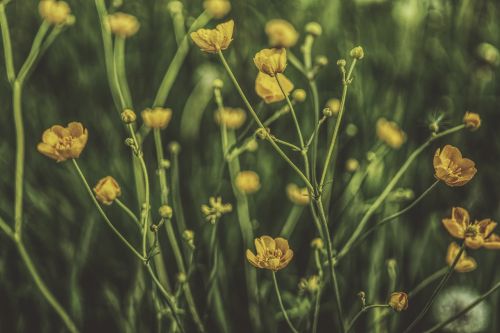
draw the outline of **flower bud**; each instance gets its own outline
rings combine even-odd
[[[213,82],[213,87],[216,89],[222,89],[223,87],[223,81],[220,79],[215,79]]]
[[[316,37],[320,36],[322,33],[322,28],[320,24],[316,22],[310,22],[306,24],[305,29],[306,33],[307,33]]]
[[[71,10],[68,4],[64,1],[42,0],[39,4],[39,13],[42,18],[49,23],[53,25],[57,25],[66,24],[70,16]]]
[[[322,110],[322,113],[325,118],[326,117],[333,117],[335,115],[331,108],[327,107]]]
[[[165,219],[169,219],[172,217],[173,213],[172,207],[169,207],[171,206],[165,204],[160,207],[158,211],[161,217]]]
[[[127,38],[132,36],[136,34],[140,26],[139,22],[135,16],[120,12],[113,13],[115,14],[108,15],[108,23],[110,31],[115,35],[122,38]]]
[[[406,293],[402,292],[393,292],[390,297],[389,302],[388,300],[388,305],[396,311],[399,312],[406,310],[408,307],[408,296]]]
[[[181,150],[181,147],[179,143],[175,141],[172,141],[168,146],[170,153],[175,154],[179,154]]]
[[[235,185],[237,189],[243,193],[247,194],[251,194],[257,192],[261,186],[260,181],[260,177],[253,171],[248,170],[244,171],[240,171],[237,175],[235,179]]]
[[[347,63],[345,59],[338,59],[336,65],[337,63],[337,66],[341,67],[345,67]]]
[[[295,29],[292,24],[285,20],[279,19],[272,19],[266,23],[265,31],[269,39],[270,45],[274,47],[280,47],[289,48],[294,46],[297,42],[299,35]]]
[[[356,171],[358,170],[360,165],[359,164],[358,160],[353,158],[349,158],[346,162],[345,167],[346,171],[351,173]]]
[[[315,60],[316,64],[323,67],[324,66],[328,65],[329,62],[327,57],[323,55],[319,55],[321,56],[317,56]]]
[[[481,125],[481,119],[479,115],[479,114],[471,112],[466,112],[463,118],[463,121],[466,127],[473,131],[477,130]]]
[[[174,15],[182,13],[183,9],[183,3],[180,1],[174,0],[176,1],[170,1],[167,6],[167,8],[172,15]]]
[[[231,3],[227,0],[208,0],[204,1],[203,5],[206,11],[213,17],[218,19],[223,17],[227,14],[228,14],[231,9]]]
[[[121,118],[123,122],[123,123],[128,124],[132,123],[136,121],[136,115],[134,111],[130,109],[125,109],[121,114]]]
[[[111,205],[116,198],[121,195],[121,190],[119,185],[115,179],[110,176],[108,176],[101,179],[96,185],[93,190],[96,196],[97,200],[106,205]]]
[[[319,238],[314,238],[311,242],[311,247],[314,249],[318,250],[322,250],[324,246],[324,243],[322,239],[318,237]]]
[[[182,284],[186,283],[187,279],[187,275],[183,272],[181,272],[177,274],[177,281],[181,284]]]
[[[307,95],[304,89],[297,89],[292,92],[292,98],[297,102],[302,102],[306,100]]]
[[[326,105],[332,112],[334,116],[337,116],[340,111],[341,103],[341,101],[340,100],[336,98],[332,98],[327,101]]]
[[[364,51],[362,47],[360,46],[356,46],[358,47],[354,47],[350,52],[350,56],[355,59],[359,60],[363,59],[364,55]]]
[[[155,129],[162,129],[167,127],[172,117],[172,110],[168,108],[156,107],[152,109],[146,109],[141,113],[144,124],[149,127]]]

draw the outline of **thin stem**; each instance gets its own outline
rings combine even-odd
[[[126,204],[117,198],[114,200],[117,204],[133,221],[141,228],[141,224],[139,219],[137,217]]]
[[[497,282],[493,287],[483,294],[470,304],[460,311],[434,326],[430,329],[424,332],[425,333],[431,333],[436,331],[444,327],[450,323],[458,319],[472,309],[477,305],[480,303],[490,295],[500,288],[500,282]]]
[[[279,139],[275,137],[273,137],[269,140],[272,140],[277,143],[287,147],[293,150],[294,151],[298,151],[299,153],[302,149],[299,147],[286,141]]]
[[[85,177],[76,160],[72,159],[73,164],[85,187],[88,193],[96,207],[106,223],[111,229],[119,238],[131,251],[134,255],[138,257],[141,261],[145,261],[146,256],[142,256],[128,241],[115,227],[109,219],[97,200],[90,187]]]
[[[288,239],[293,232],[304,209],[304,206],[294,204],[290,211],[288,216],[281,230],[280,235],[282,237],[286,239]]]
[[[125,90],[124,82],[120,78],[118,66],[119,60],[119,50],[117,50],[118,40],[121,38],[117,37],[115,39],[115,49],[113,50],[112,65],[112,73],[114,81],[114,87],[116,88],[116,92],[118,97],[121,110],[123,110],[129,106],[127,102],[124,90]]]
[[[304,147],[304,141],[303,137],[297,117],[293,105],[290,100],[288,95],[284,90],[279,80],[279,74],[275,74],[275,79],[282,93],[285,98],[290,110],[297,133],[299,139],[300,145],[303,150]]]
[[[0,219],[0,229],[1,229],[11,238],[15,237],[14,236],[14,233],[11,227],[1,218]]]
[[[275,272],[273,271],[272,270],[272,274],[274,286],[278,300],[281,310],[286,321],[288,325],[292,332],[297,333],[298,333],[298,331],[293,325],[287,313],[282,300]]]
[[[430,298],[427,302],[425,306],[418,315],[413,321],[407,328],[403,333],[408,333],[416,326],[429,310],[437,296],[449,279],[453,273],[456,266],[459,260],[465,249],[465,242],[463,242],[461,247],[452,264],[448,269],[446,275],[442,278],[440,282],[433,292]]]
[[[320,256],[320,251],[319,249],[315,249],[314,254],[314,258],[316,267],[318,271],[318,275],[320,279],[320,283],[316,297],[313,318],[312,333],[316,333],[318,326],[318,322],[320,306],[320,302],[321,298],[322,290],[324,288],[323,275],[324,277]]]
[[[16,78],[15,71],[11,41],[8,20],[5,11],[5,3],[0,3],[0,26],[2,35],[2,39],[3,43],[5,64],[7,76],[8,81],[12,84]]]
[[[362,308],[354,317],[348,325],[346,331],[346,333],[348,333],[353,327],[355,323],[360,317],[363,313],[371,309],[378,308],[386,308],[391,307],[387,304],[372,304],[374,305],[369,305]]]
[[[420,282],[413,290],[408,293],[408,297],[411,299],[412,298],[422,290],[427,287],[427,286],[447,273],[448,269],[447,265],[432,274]]]
[[[247,108],[250,112],[261,129],[266,130],[266,129],[248,100],[241,88],[230,68],[222,52],[219,49],[218,54],[221,61],[242,99]],[[302,172],[288,157],[281,149],[273,140],[269,140],[269,141],[278,154],[291,166],[305,183],[310,191],[315,191],[312,185],[307,178]]]
[[[44,20],[40,26],[38,31],[33,41],[32,46],[28,55],[18,74],[17,79],[19,82],[24,83],[29,73],[37,59],[39,55],[41,46],[44,38],[46,34],[50,27],[50,24]]]
[[[14,207],[15,233],[17,237],[21,238],[21,231],[23,219],[23,192],[24,170],[25,144],[25,139],[22,109],[22,83],[16,79],[13,84],[13,107],[16,138],[16,158],[15,181],[15,200]]]
[[[116,68],[115,68],[121,88],[125,102],[128,107],[132,107],[132,101],[129,87],[128,82],[126,75],[125,54],[125,38],[116,36],[115,41],[115,45],[114,52]]]

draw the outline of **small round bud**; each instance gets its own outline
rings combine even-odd
[[[329,62],[327,57],[323,55],[319,55],[321,56],[317,56],[315,60],[316,64],[320,66],[324,66],[328,65]]]
[[[258,144],[257,140],[253,139],[246,144],[246,147],[247,151],[251,152],[255,152],[258,148]]]
[[[169,219],[172,217],[173,213],[173,212],[172,208],[168,205],[162,205],[159,209],[158,211],[161,217],[165,219]]]
[[[337,116],[340,111],[341,106],[341,102],[339,99],[335,98],[332,98],[327,101],[326,106],[332,111],[334,116]]]
[[[126,143],[124,144],[130,147],[134,147],[135,145],[135,143],[133,139],[131,138],[126,138],[124,142]]]
[[[325,117],[331,117],[335,115],[331,108],[327,107],[325,108],[324,108],[322,112]]]
[[[473,131],[478,129],[481,125],[481,119],[479,115],[479,114],[471,112],[466,112],[463,118],[463,121],[466,127]]]
[[[181,13],[183,9],[183,5],[181,1],[170,1],[167,6],[167,8],[170,12],[172,14],[179,14]]]
[[[63,23],[67,26],[73,26],[76,22],[76,17],[73,15],[69,15],[67,18],[65,23]]]
[[[164,169],[169,169],[171,165],[170,161],[166,159],[163,159],[160,164],[160,167]]]
[[[137,118],[136,114],[133,110],[129,109],[125,109],[121,114],[121,121],[122,119],[123,123],[128,124],[135,122]]]
[[[179,154],[181,150],[180,144],[177,142],[176,141],[172,141],[168,146],[169,151],[173,154]]]
[[[193,230],[187,229],[182,233],[182,236],[184,240],[189,242],[194,240],[195,235]]]
[[[305,29],[306,33],[307,33],[316,37],[320,36],[322,33],[322,28],[320,24],[316,22],[310,22],[306,24]]]
[[[350,52],[350,56],[355,59],[359,60],[363,59],[364,55],[364,51],[362,47],[360,46],[356,46],[358,47],[354,47]]]
[[[345,169],[346,167],[346,171],[351,173],[356,171],[358,170],[360,166],[358,160],[353,158],[349,158],[346,162]]]
[[[341,67],[345,67],[347,63],[345,59],[338,59],[336,65],[337,63],[337,66]]]
[[[400,312],[407,309],[408,307],[408,296],[406,293],[402,292],[393,292],[390,297],[388,304],[394,310],[398,312]]]
[[[358,128],[355,124],[349,123],[346,127],[346,134],[351,137],[355,136],[358,132]]]
[[[322,239],[318,237],[318,238],[313,239],[311,242],[311,247],[314,249],[319,250],[323,249],[324,245],[324,243]]]
[[[297,89],[292,92],[292,97],[295,101],[300,102],[306,101],[305,100],[307,96],[306,91],[303,89]]]
[[[177,274],[177,281],[181,284],[182,284],[186,283],[187,279],[187,277],[185,273],[181,272]]]
[[[220,79],[215,79],[213,82],[213,87],[216,89],[222,89],[223,85],[223,81]]]

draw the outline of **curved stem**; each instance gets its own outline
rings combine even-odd
[[[275,79],[282,93],[285,98],[290,110],[297,133],[298,139],[299,137],[300,146],[303,150],[304,146],[304,141],[303,137],[297,117],[293,105],[290,100],[288,95],[284,90],[281,83],[280,83],[278,74],[276,74]]]
[[[363,313],[371,309],[378,308],[386,308],[391,307],[387,304],[372,304],[374,305],[369,305],[362,308],[354,317],[348,325],[346,331],[346,333],[348,333],[353,327],[355,323],[360,317]]]
[[[282,300],[275,272],[273,271],[272,270],[272,274],[274,286],[278,300],[281,310],[286,321],[288,325],[292,332],[297,333],[298,333],[298,331],[293,325],[287,313]]]
[[[445,266],[432,274],[420,282],[413,290],[408,293],[408,297],[411,298],[413,297],[430,284],[441,277],[447,273],[448,269],[449,268]]]
[[[141,228],[141,224],[139,220],[135,214],[130,210],[130,208],[125,205],[122,201],[117,198],[114,200],[117,204],[132,220]]]

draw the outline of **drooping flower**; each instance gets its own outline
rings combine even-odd
[[[264,49],[256,53],[253,60],[255,64],[259,71],[273,77],[280,73],[283,73],[287,65],[286,49],[282,48],[274,48],[270,49]]]
[[[297,42],[299,35],[291,23],[285,20],[281,19],[272,19],[266,23],[265,31],[269,39],[270,46],[277,47],[289,48],[294,46]]]
[[[240,171],[237,175],[235,179],[235,185],[238,190],[246,194],[251,194],[257,192],[260,188],[261,184],[260,183],[260,178],[256,172],[248,170],[244,171]]]
[[[226,107],[221,110],[217,110],[215,113],[215,119],[218,124],[223,123],[227,128],[232,129],[239,129],[244,123],[246,119],[246,113],[243,109],[239,108],[234,108]]]
[[[377,121],[376,128],[377,137],[389,146],[395,149],[399,149],[403,144],[406,140],[406,135],[404,131],[400,129],[400,128],[395,122],[389,121],[385,118],[381,118]]]
[[[463,118],[463,121],[466,127],[473,131],[478,129],[481,125],[481,119],[479,115],[479,114],[471,112],[466,112]]]
[[[111,205],[115,199],[121,195],[121,189],[118,183],[112,176],[107,176],[99,180],[99,181],[93,189],[97,199],[102,203],[106,205]]]
[[[301,188],[297,185],[293,183],[287,184],[286,191],[289,200],[293,203],[300,206],[304,206],[309,204],[310,200],[308,189],[305,187]]]
[[[71,16],[71,9],[69,5],[64,1],[42,0],[39,4],[39,13],[42,18],[49,23],[55,25],[66,24],[68,20]]]
[[[474,258],[467,256],[465,250],[460,257],[457,263],[454,268],[456,272],[469,272],[475,270],[477,266],[477,264]],[[451,266],[453,263],[460,250],[459,245],[454,242],[449,245],[447,252],[446,259],[448,266]]]
[[[172,110],[168,108],[156,107],[152,109],[145,109],[141,114],[143,121],[145,125],[151,128],[158,128],[162,129],[167,127],[172,117]]]
[[[136,34],[140,27],[139,22],[135,16],[128,14],[120,12],[113,13],[115,14],[108,15],[108,23],[110,31],[117,36],[123,38],[127,38],[132,36]]]
[[[222,215],[228,213],[232,211],[232,204],[226,204],[222,203],[221,197],[209,197],[209,205],[204,204],[201,206],[201,210],[206,220],[210,222],[211,224],[215,224],[217,220],[219,220]]]
[[[393,292],[390,297],[388,303],[388,305],[396,311],[399,312],[406,310],[408,307],[408,294],[404,292]]]
[[[269,236],[263,236],[255,239],[256,254],[255,254],[247,248],[246,255],[249,262],[255,267],[275,271],[281,270],[287,266],[293,257],[293,252],[290,248],[287,240],[279,237],[274,239]]]
[[[259,72],[256,79],[255,86],[255,90],[259,97],[263,99],[267,104],[283,101],[285,98],[275,78],[260,72]],[[288,94],[293,90],[294,86],[292,82],[282,73],[278,78],[285,93]]]
[[[41,153],[59,162],[74,158],[78,158],[85,147],[88,139],[88,132],[80,122],[70,122],[67,127],[56,125],[44,131],[41,142],[37,145],[37,150]]]
[[[213,17],[217,19],[221,18],[228,14],[231,9],[231,5],[230,1],[226,0],[205,0],[203,3],[204,9]]]
[[[442,222],[444,226],[450,234],[452,236],[459,239],[464,239],[466,246],[473,249],[477,249],[483,246],[490,249],[500,249],[500,243],[497,235],[491,233],[498,224],[490,219],[485,219],[471,223],[468,211],[460,207],[453,207],[451,217],[443,219]]]
[[[210,53],[217,53],[218,51],[227,49],[232,40],[233,33],[234,27],[234,20],[230,20],[226,22],[218,25],[213,29],[200,29],[190,34],[193,41],[202,51]]]
[[[447,145],[442,149],[437,149],[437,150],[434,156],[433,163],[435,171],[435,177],[444,182],[449,186],[462,186],[469,182],[473,178],[477,171],[475,164],[471,159],[463,158],[459,149],[451,145]]]

